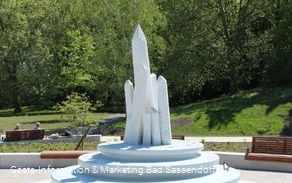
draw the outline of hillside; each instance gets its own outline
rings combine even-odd
[[[240,136],[263,135],[292,135],[292,86],[285,86],[271,89],[256,89],[239,93],[232,96],[222,97],[217,99],[199,102],[170,109],[171,116],[172,130],[172,134],[183,134],[187,136]],[[125,126],[125,122],[121,122],[107,127],[107,134],[122,134]]]
[[[196,136],[204,135],[211,136],[259,135],[292,135],[292,90],[292,86],[286,86],[270,89],[256,89],[243,92],[233,96],[219,98],[214,100],[210,100],[196,103],[171,109],[172,130],[174,134],[182,134]]]

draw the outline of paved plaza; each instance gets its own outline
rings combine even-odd
[[[263,171],[262,171],[261,171],[240,170],[241,175],[241,179],[248,181],[252,181],[256,183],[284,183],[291,182],[292,178],[292,173],[269,172]],[[18,173],[13,171],[9,169],[1,169],[0,171],[0,175],[1,183],[32,183],[38,181],[40,181],[46,179],[50,179],[51,172],[49,171],[38,171],[26,173]]]
[[[26,183],[31,183],[42,180],[49,179],[52,172],[53,171],[39,170],[24,172],[25,171],[17,172],[16,170],[4,169],[0,169],[0,183],[15,183],[19,182]],[[273,172],[263,171],[240,170],[242,180],[251,181],[258,183],[284,183],[292,181],[292,173]],[[200,142],[203,138],[205,142],[251,142],[252,137],[186,137],[186,141]],[[115,141],[119,140],[120,136],[103,136],[101,141]]]

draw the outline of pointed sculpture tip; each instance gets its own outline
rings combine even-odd
[[[142,40],[146,40],[146,38],[142,29],[139,23],[138,26],[137,26],[134,34],[132,39],[137,38]]]
[[[160,75],[158,78],[158,81],[161,82],[167,82],[165,78],[164,77]]]
[[[128,79],[125,83],[125,85],[133,85],[131,81],[129,80]]]

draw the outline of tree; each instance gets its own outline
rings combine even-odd
[[[242,0],[238,1],[226,0],[198,1],[200,0],[184,1],[167,1],[159,0],[161,8],[167,17],[168,21],[168,28],[163,32],[169,49],[165,58],[166,65],[164,70],[171,86],[171,100],[174,105],[186,103],[202,99],[217,97],[222,94],[235,93],[243,89],[248,89],[259,85],[261,71],[262,53],[269,49],[265,44],[269,41],[265,33],[260,34],[253,29],[259,20],[265,14],[264,10],[260,9],[260,3],[249,0]]]
[[[32,24],[32,20],[36,17],[42,17],[38,14],[39,10],[37,1],[28,1],[24,0],[20,1],[13,0],[11,1],[1,1],[0,14],[0,53],[0,65],[5,77],[2,81],[6,86],[9,95],[7,98],[12,100],[13,106],[15,112],[21,112],[22,95],[28,94],[29,92],[27,85],[30,78],[24,76],[29,76],[30,72],[29,65],[33,65],[33,62],[37,62],[45,58],[46,52],[43,47],[39,47],[42,40],[42,36],[36,28],[31,26]]]
[[[278,86],[292,83],[292,45],[292,35],[291,31],[292,27],[292,20],[291,15],[292,2],[284,0],[278,0],[273,3],[271,12],[273,20],[274,25],[271,29],[271,33],[272,37],[271,42],[272,48],[271,59],[267,60],[265,69],[263,70],[264,75],[264,79],[263,83],[268,86]]]

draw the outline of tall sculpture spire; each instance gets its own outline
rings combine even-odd
[[[171,133],[168,101],[167,82],[161,75],[157,81],[155,74],[150,74],[150,69],[147,44],[146,38],[139,24],[132,39],[132,49],[134,72],[134,85],[128,80],[125,84],[125,93],[126,103],[127,119],[126,126],[124,143],[135,145],[141,144],[146,145],[164,145],[171,144]]]

